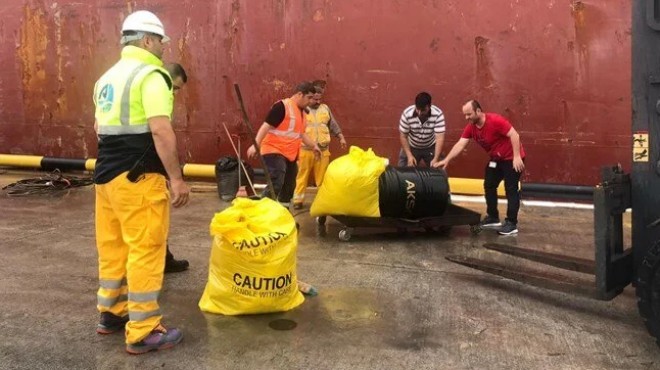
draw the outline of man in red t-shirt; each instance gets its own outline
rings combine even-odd
[[[496,113],[484,113],[479,103],[475,100],[471,100],[463,106],[463,113],[468,123],[459,140],[453,147],[445,159],[438,162],[435,167],[446,168],[449,162],[465,149],[471,138],[480,144],[489,154],[490,160],[485,170],[484,188],[487,207],[487,215],[481,223],[482,227],[496,227],[501,226],[497,232],[501,235],[510,235],[518,233],[517,224],[517,217],[520,205],[519,181],[524,167],[525,152],[521,144],[519,135],[508,120]],[[497,189],[502,180],[504,180],[507,200],[507,217],[504,223],[500,223],[498,208]]]

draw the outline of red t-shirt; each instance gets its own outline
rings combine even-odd
[[[491,159],[496,160],[513,160],[513,149],[510,138],[506,136],[513,126],[505,118],[497,114],[491,113],[485,113],[485,123],[482,128],[477,128],[475,124],[468,123],[463,132],[460,138],[472,139],[481,145],[488,153]],[[520,143],[520,152],[521,158],[525,158],[525,153]]]

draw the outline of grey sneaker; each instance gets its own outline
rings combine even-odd
[[[494,217],[490,216],[486,216],[480,223],[481,228],[490,228],[502,226],[499,218]]]
[[[127,344],[126,351],[131,354],[138,355],[153,351],[171,348],[181,342],[183,335],[178,329],[166,329],[161,325],[160,325],[152,331],[148,336],[138,343],[131,344]]]
[[[518,233],[518,229],[516,224],[512,222],[507,219],[502,226],[498,231],[498,234],[503,235],[513,235]]]

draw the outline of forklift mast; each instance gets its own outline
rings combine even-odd
[[[656,256],[660,251],[660,226],[660,184],[660,0],[633,0],[632,5],[632,136],[631,141],[632,159],[631,174],[624,174],[620,167],[602,168],[601,182],[594,192],[595,267],[597,298],[612,299],[630,283],[637,286],[640,274],[649,277],[655,275]],[[624,250],[623,229],[623,215],[627,208],[632,208],[632,248],[628,251]]]
[[[648,253],[660,239],[660,205],[660,0],[634,0],[633,5],[632,18],[632,132],[633,136],[632,145],[633,157],[631,179],[632,207],[632,238],[634,266],[640,267]]]
[[[631,189],[632,207],[632,246],[634,261],[634,278],[639,311],[650,334],[656,338],[656,343],[660,344],[660,226],[660,159],[660,0],[635,0],[633,4],[632,19],[632,114],[633,124]]]

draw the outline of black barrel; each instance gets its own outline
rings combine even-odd
[[[247,186],[247,191],[248,195],[252,194],[247,178],[236,157],[227,156],[219,158],[215,165],[215,171],[219,197],[224,201],[231,201],[235,198],[239,188],[239,174],[241,185]],[[251,181],[254,181],[254,170],[245,162],[243,162]]]
[[[443,169],[405,167],[399,168],[388,166],[379,179],[379,202],[381,217],[393,217],[414,219],[428,217],[435,217],[443,215],[449,202],[449,186],[447,174]]]

